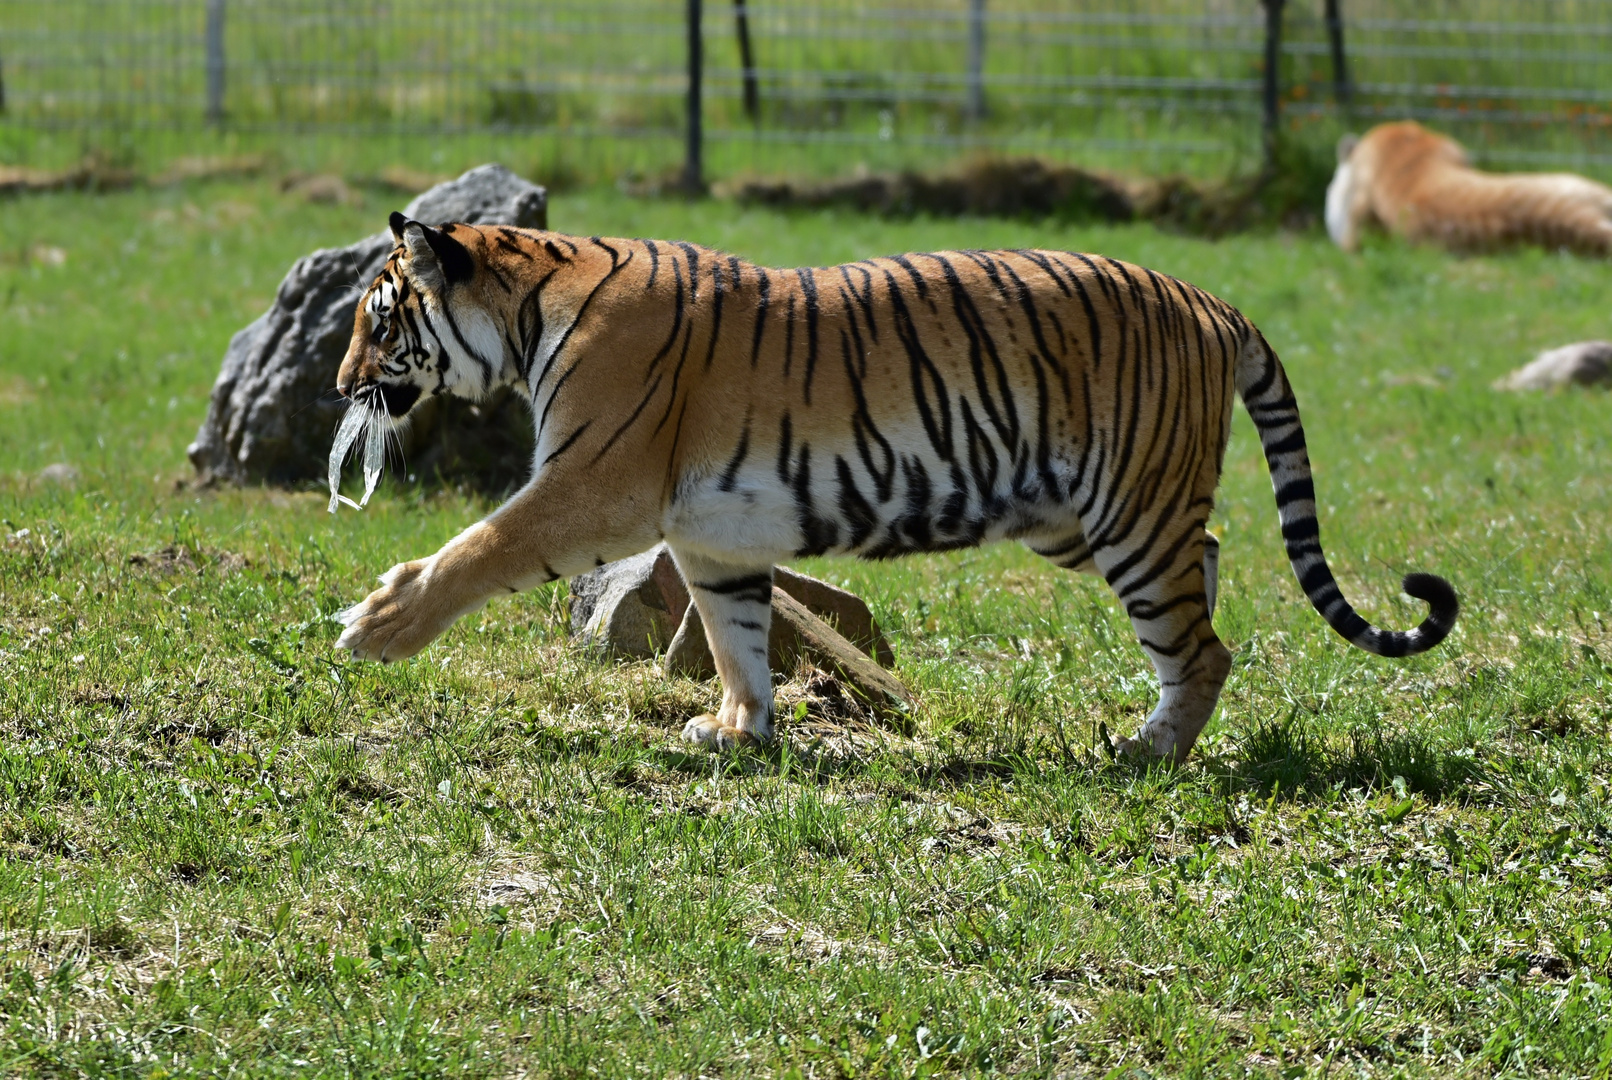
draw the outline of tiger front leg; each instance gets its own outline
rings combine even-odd
[[[335,616],[346,628],[336,642],[336,649],[349,652],[354,659],[387,662],[409,658],[423,649],[460,617],[483,606],[488,596],[469,595],[443,585],[443,576],[437,570],[439,555],[396,565],[380,577],[381,586],[357,604]]]
[[[414,656],[465,614],[481,609],[494,596],[516,593],[649,548],[656,542],[653,495],[636,492],[613,499],[579,500],[577,485],[551,473],[531,482],[498,511],[462,532],[431,557],[398,565],[381,577],[381,587],[337,617],[347,626],[335,646],[359,659],[387,662]]]
[[[773,698],[768,653],[773,567],[727,563],[673,549],[698,611],[725,692],[717,714],[703,714],[689,720],[681,733],[684,740],[724,750],[773,738]]]

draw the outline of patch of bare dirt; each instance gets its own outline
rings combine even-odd
[[[93,708],[102,708],[120,714],[129,710],[131,703],[129,697],[99,685],[92,685],[74,690],[69,697],[73,704]]]
[[[917,214],[1058,217],[1084,220],[1129,221],[1137,215],[1133,197],[1122,180],[1104,174],[1031,158],[1017,159],[978,158],[951,172],[930,175],[910,170],[893,174],[869,174],[817,183],[785,180],[742,182],[733,192],[741,202],[780,207],[836,207],[889,216],[909,216]]]
[[[827,761],[864,759],[877,750],[907,740],[878,719],[868,703],[832,673],[803,664],[794,678],[777,689],[779,733],[798,754]]]
[[[132,186],[138,177],[133,170],[115,166],[103,158],[91,155],[72,168],[53,170],[14,166],[0,166],[0,195],[13,195],[27,193],[73,189],[97,191],[116,190]]]
[[[718,194],[730,194],[741,202],[785,208],[835,207],[893,217],[979,215],[1093,221],[1150,220],[1176,231],[1213,237],[1266,224],[1301,229],[1313,224],[1320,194],[1331,174],[1331,164],[1298,146],[1284,146],[1274,166],[1216,183],[1179,176],[1153,177],[1120,176],[1033,158],[977,158],[952,171],[930,174],[915,172],[867,174],[820,182],[759,178],[738,182]]]
[[[223,576],[235,573],[249,566],[251,561],[241,554],[224,550],[209,552],[183,545],[170,545],[157,551],[131,554],[126,563],[131,567],[156,576],[167,576],[178,573],[200,573],[209,569]]]

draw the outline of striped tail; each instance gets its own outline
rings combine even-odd
[[[1326,561],[1321,547],[1310,464],[1296,400],[1278,359],[1258,331],[1253,329],[1236,362],[1235,386],[1259,432],[1273,484],[1282,533],[1293,571],[1313,606],[1340,635],[1364,651],[1393,658],[1424,652],[1441,642],[1454,626],[1459,610],[1459,601],[1449,581],[1426,572],[1407,574],[1401,585],[1408,595],[1427,602],[1432,610],[1418,627],[1409,631],[1382,630],[1365,621],[1344,597]]]

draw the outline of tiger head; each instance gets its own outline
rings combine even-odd
[[[449,224],[435,229],[393,212],[389,224],[398,245],[356,308],[354,333],[338,374],[337,391],[359,404],[379,405],[394,422],[406,417],[420,400],[443,393],[475,401],[515,376],[495,322],[481,302],[483,236],[474,228]]]

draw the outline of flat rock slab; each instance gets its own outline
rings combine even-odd
[[[1516,391],[1547,390],[1572,384],[1589,385],[1612,382],[1612,342],[1597,340],[1571,344],[1542,352],[1530,363],[1512,372],[1494,384],[1495,389]]]
[[[629,657],[653,656],[675,640],[672,632],[650,635],[657,644],[653,652],[645,652],[643,629],[651,622],[659,626],[669,616],[673,632],[684,628],[681,645],[694,663],[682,671],[707,677],[716,673],[714,667],[700,667],[696,657],[709,654],[697,613],[693,617],[690,594],[665,543],[642,554],[604,565],[570,580],[572,636],[588,645],[603,646]],[[774,570],[774,585],[832,627],[855,646],[885,668],[894,665],[893,653],[865,602],[855,594],[824,581],[780,566]],[[697,625],[697,641],[688,640]],[[620,634],[609,629],[619,625]]]
[[[870,713],[886,720],[904,715],[914,701],[910,693],[902,683],[823,619],[819,617],[776,584],[773,588],[768,646],[770,668],[775,672],[792,672],[803,662],[832,673]],[[668,674],[707,679],[718,674],[697,608],[691,605],[667,650],[663,665]]]
[[[894,666],[893,653],[865,602],[855,594],[824,581],[780,566],[775,568],[774,585],[818,617],[832,625],[839,633],[883,667],[889,668]]]
[[[668,674],[704,679],[717,674],[701,618],[665,544],[639,555],[602,566],[570,580],[571,636],[585,646],[626,658],[649,658],[664,652],[663,666]],[[887,717],[903,712],[911,703],[911,694],[884,668],[893,665],[893,653],[864,602],[854,594],[813,577],[780,567],[775,569],[769,638],[769,664],[775,672],[792,672],[803,660],[837,676],[873,714]]]
[[[212,393],[208,414],[187,454],[202,481],[237,483],[323,481],[333,435],[346,405],[334,393],[337,372],[352,335],[356,303],[392,251],[395,241],[388,229],[344,248],[318,250],[297,261],[280,285],[271,308],[232,338]],[[404,430],[404,457],[411,475],[466,480],[496,491],[523,483],[530,467],[533,435],[529,409],[512,395],[506,394],[475,406],[451,398],[423,403]],[[498,223],[537,228],[546,227],[546,191],[498,165],[483,165],[417,196],[403,212],[426,223]]]

